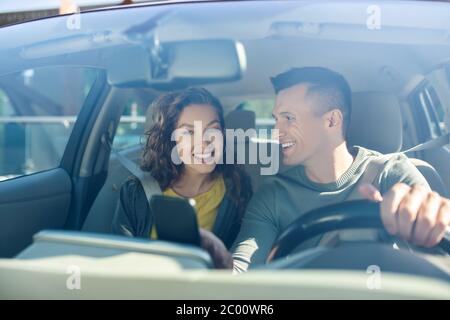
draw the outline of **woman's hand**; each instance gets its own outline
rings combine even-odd
[[[233,269],[233,260],[231,255],[226,248],[222,241],[211,232],[203,229],[200,229],[201,244],[202,248],[208,252],[212,258],[215,268],[220,269]]]

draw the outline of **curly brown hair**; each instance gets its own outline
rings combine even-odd
[[[183,164],[177,165],[172,160],[171,153],[176,144],[171,138],[183,109],[192,104],[200,104],[209,105],[213,107],[217,113],[222,130],[226,129],[223,112],[223,108],[219,100],[204,88],[191,88],[185,90],[164,94],[157,98],[150,107],[154,110],[152,115],[153,123],[146,133],[147,138],[141,161],[141,170],[150,172],[159,184],[162,190],[164,190],[172,185],[180,177],[183,168]],[[233,201],[238,208],[242,217],[246,206],[252,195],[252,189],[249,177],[237,164],[228,164],[218,163],[212,174],[217,175],[222,174],[226,182],[229,181],[226,185]],[[223,159],[226,159],[226,145],[224,142]]]

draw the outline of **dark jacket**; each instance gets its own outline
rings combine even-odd
[[[143,188],[139,180],[135,178],[130,178],[121,187],[119,199],[112,223],[112,233],[133,237],[137,237],[149,239],[151,230],[153,225],[153,215],[151,211]],[[225,178],[226,193],[218,209],[216,220],[212,231],[218,238],[222,240],[227,248],[231,247],[240,229],[242,215],[249,199],[244,199],[239,207],[232,199],[229,191],[232,187],[232,182]],[[250,183],[244,183],[242,188],[250,188],[244,192],[251,194],[251,189]],[[243,179],[248,181],[248,177],[243,177]]]

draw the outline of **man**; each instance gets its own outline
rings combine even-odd
[[[327,69],[318,67],[294,68],[271,79],[276,93],[276,101],[273,113],[276,123],[275,128],[279,130],[279,141],[282,147],[283,164],[293,167],[271,178],[255,195],[250,202],[243,220],[241,229],[233,248],[234,269],[238,272],[246,271],[250,266],[264,263],[273,244],[280,233],[296,219],[309,210],[333,203],[345,201],[359,193],[361,198],[381,202],[381,217],[386,230],[392,235],[396,235],[419,246],[430,247],[435,245],[441,240],[450,221],[450,201],[431,191],[425,179],[403,154],[390,157],[383,165],[372,184],[361,185],[360,182],[369,163],[382,155],[376,152],[359,147],[349,148],[345,139],[351,112],[351,90],[346,80],[339,74]],[[219,259],[225,263],[231,260],[215,241],[209,241],[209,247],[214,259]]]

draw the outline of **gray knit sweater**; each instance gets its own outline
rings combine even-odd
[[[382,156],[380,153],[360,147],[355,147],[352,151],[354,158],[353,164],[337,181],[325,184],[313,182],[306,176],[304,166],[297,166],[270,178],[258,191],[250,202],[243,219],[241,228],[232,249],[235,272],[241,272],[252,266],[264,263],[273,244],[280,233],[295,220],[306,212],[319,207],[347,200],[350,195],[354,195],[358,184],[369,162],[376,157]],[[409,185],[418,184],[428,185],[425,179],[404,154],[396,154],[391,156],[372,183],[383,193],[389,190],[395,183],[402,182]]]

